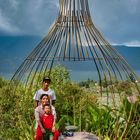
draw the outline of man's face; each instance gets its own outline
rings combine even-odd
[[[46,87],[48,87],[50,83],[50,81],[46,80],[43,82],[43,86]]]

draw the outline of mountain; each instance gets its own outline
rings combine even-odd
[[[41,39],[41,37],[35,36],[0,36],[0,75],[5,77],[6,75],[6,78],[9,73],[11,78],[11,76],[16,70],[20,65],[33,49],[39,42]]]
[[[118,46],[113,46],[127,61],[135,70],[140,70],[140,47],[135,47],[137,46],[131,47],[133,46],[130,47],[122,45],[116,45]]]
[[[42,37],[38,36],[0,36],[0,75],[5,77],[7,78],[11,78],[11,77],[19,66],[30,53],[38,44],[42,39]],[[140,70],[140,47],[129,47],[121,45],[115,45],[114,47],[127,61],[134,69],[135,70]],[[75,62],[78,63],[74,66],[73,70],[78,71],[79,69],[80,71],[82,67],[84,71],[85,70],[90,70],[91,65],[89,65],[90,62],[88,62],[88,69],[87,68],[87,61],[85,65],[82,61],[82,63],[79,63]],[[72,65],[72,63],[71,63],[67,65],[68,67]]]

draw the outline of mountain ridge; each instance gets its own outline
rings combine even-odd
[[[11,73],[13,74],[20,65],[24,60],[32,51],[39,43],[42,39],[42,37],[38,36],[0,36],[0,75],[2,75],[2,76],[6,74]],[[140,47],[135,47],[137,46],[132,47],[128,47],[125,45],[113,45],[113,46],[127,61],[134,69],[135,70],[140,70]]]

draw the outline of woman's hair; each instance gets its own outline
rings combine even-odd
[[[45,96],[49,97],[48,94],[42,94],[40,98],[40,100]]]

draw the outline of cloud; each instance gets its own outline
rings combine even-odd
[[[57,3],[54,2],[57,0],[36,0],[38,1],[32,0],[26,0],[22,1],[16,0],[8,0],[4,2],[2,2],[0,1],[0,35],[4,34],[8,34],[19,35],[34,35],[43,36],[47,34],[49,28],[56,18],[58,14],[56,13],[58,12]]]
[[[130,47],[140,47],[140,41],[130,41],[132,42],[127,42],[123,44]]]
[[[7,18],[2,14],[1,9],[0,12],[0,30],[3,32],[5,32],[9,34],[20,34],[20,29],[19,31],[18,27],[14,26],[11,22],[11,20]]]
[[[17,10],[19,2],[20,1],[15,0],[11,0],[9,1],[12,8],[16,10]]]
[[[110,44],[116,46],[121,46],[134,47],[140,47],[140,41],[136,40],[138,41],[135,40],[133,41],[121,43],[117,43],[113,42],[110,41]]]
[[[93,20],[98,29],[101,31],[106,38],[114,41],[115,42],[120,43],[127,42],[131,40],[139,40],[140,32],[140,27],[139,29],[140,21],[140,7],[139,9],[140,1],[138,0],[96,0],[89,0],[90,2],[90,7],[92,15]]]
[[[46,35],[51,26],[54,22],[56,19],[58,15],[58,6],[59,0],[23,0],[25,1],[19,0],[1,0],[0,3],[0,35],[5,34],[3,33],[10,34],[8,33],[16,35],[14,34],[20,35],[18,34],[27,35],[37,35],[42,36]],[[140,21],[140,10],[139,6],[140,4],[140,0],[89,0],[89,4],[93,21],[96,26],[107,39],[117,43],[122,44],[125,42],[129,42],[135,40],[139,40],[140,32],[140,27],[139,29]]]

